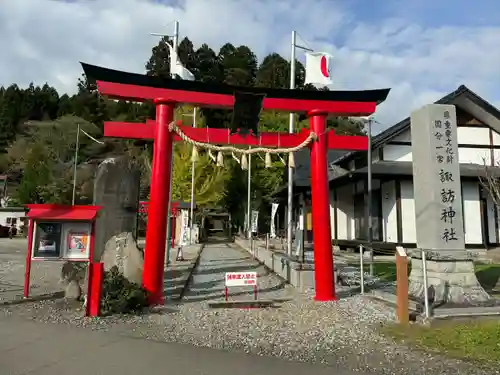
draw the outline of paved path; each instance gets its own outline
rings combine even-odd
[[[92,375],[103,374],[138,375],[160,374],[173,371],[177,374],[196,375],[200,374],[213,375],[232,375],[236,373],[240,375],[277,375],[286,374],[291,375],[309,373],[331,375],[352,375],[356,373],[338,371],[334,368],[321,365],[291,362],[269,357],[262,357],[173,343],[161,343],[149,340],[129,338],[108,333],[91,331],[73,327],[31,322],[13,317],[1,317],[0,322],[0,371],[2,375]]]
[[[253,271],[257,272],[258,278],[258,297],[262,299],[283,298],[290,297],[290,293],[294,292],[293,288],[287,287],[285,282],[280,280],[275,277],[268,277],[269,271],[257,261],[248,253],[235,244],[229,243],[207,243],[201,254],[198,266],[195,270],[189,287],[184,297],[184,301],[219,300],[225,298],[225,272],[238,272]],[[247,300],[253,298],[253,289],[250,287],[235,287],[229,289],[229,296],[230,300]]]
[[[177,249],[170,249],[170,264],[164,268],[164,295],[166,300],[179,300],[185,289],[190,276],[196,264],[199,252],[202,247],[201,243],[183,247],[183,261],[176,261]]]

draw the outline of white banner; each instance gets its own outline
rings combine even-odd
[[[190,237],[189,218],[189,214],[188,210],[181,210],[181,237],[179,243],[180,246],[184,246],[189,245]]]
[[[275,238],[276,236],[275,218],[278,208],[279,204],[277,203],[272,203],[271,216],[270,235],[271,238]]]
[[[331,55],[326,53],[318,52],[312,52],[310,53],[306,53],[306,64],[305,69],[306,71],[305,84],[309,83],[314,85],[327,86],[333,84],[330,75],[330,70],[329,68]]]
[[[258,219],[259,211],[252,211],[251,220],[251,232],[253,233],[257,233],[258,231]]]

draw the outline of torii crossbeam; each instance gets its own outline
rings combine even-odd
[[[191,139],[199,142],[221,145],[244,145],[283,148],[291,148],[301,144],[313,131],[317,137],[311,145],[311,169],[315,286],[315,299],[319,301],[335,300],[335,294],[330,222],[330,207],[328,186],[327,149],[358,150],[368,150],[368,139],[363,136],[341,136],[327,130],[326,123],[328,115],[349,116],[367,116],[375,112],[377,105],[386,99],[390,89],[362,91],[315,91],[232,87],[227,85],[214,85],[196,82],[160,78],[112,70],[81,63],[88,78],[96,80],[99,93],[112,98],[140,102],[152,99],[156,106],[156,121],[148,121],[144,124],[116,122],[106,122],[103,134],[107,137],[146,139],[154,139],[154,146],[143,278],[143,286],[148,291],[151,304],[162,303],[167,211],[171,185],[170,166],[172,155],[172,142],[182,140],[168,128],[173,119],[175,106],[185,104],[206,107],[232,108],[234,104],[234,93],[243,91],[264,94],[262,109],[306,113],[310,120],[310,129],[305,129],[296,134],[280,133],[261,133],[257,136],[231,135],[229,129],[195,128],[183,126],[181,122],[177,122],[178,127]]]

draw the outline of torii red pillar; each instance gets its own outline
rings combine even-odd
[[[329,192],[328,169],[327,160],[328,142],[326,130],[326,122],[328,114],[323,111],[315,110],[308,113],[310,120],[310,129],[319,137],[311,146],[310,162],[311,174],[312,221],[313,227],[314,259],[315,291],[315,300],[324,301],[335,300],[335,290],[333,260],[331,241],[330,207]]]
[[[161,304],[163,301],[163,279],[165,255],[166,234],[168,207],[171,185],[170,167],[172,155],[173,134],[169,131],[168,126],[173,119],[174,114],[175,104],[169,102],[162,99],[156,99],[156,124],[155,129],[151,181],[155,181],[151,185],[148,212],[148,221],[146,233],[146,242],[147,246],[144,256],[143,287],[150,292],[149,296],[151,304]]]

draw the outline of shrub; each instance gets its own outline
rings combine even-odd
[[[126,279],[119,271],[118,267],[114,266],[107,272],[105,272],[103,286],[103,291],[101,303],[101,315],[123,314],[140,313],[147,305],[147,293],[141,286]]]

